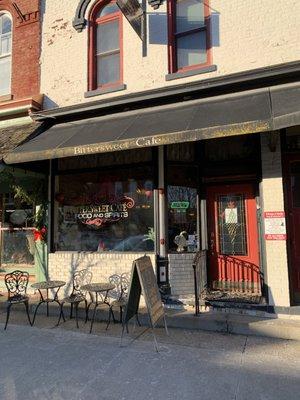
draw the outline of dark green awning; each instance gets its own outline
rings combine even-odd
[[[9,164],[39,160],[50,159],[116,151],[184,142],[269,131],[300,124],[300,84],[289,84],[273,87],[241,92],[236,94],[224,95],[144,109],[63,123],[54,125],[36,137],[16,149],[5,157],[5,162]]]

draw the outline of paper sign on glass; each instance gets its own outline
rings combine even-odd
[[[226,208],[225,211],[225,223],[229,224],[230,223],[238,223],[238,221],[237,208]]]

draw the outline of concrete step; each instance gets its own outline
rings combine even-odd
[[[168,325],[171,327],[190,329],[195,329],[228,333],[235,334],[261,336],[284,339],[288,339],[300,341],[300,320],[289,318],[269,318],[237,314],[208,312],[195,316],[193,312],[189,311],[179,312],[172,312],[172,313],[168,312]]]

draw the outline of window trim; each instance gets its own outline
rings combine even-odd
[[[176,34],[176,0],[168,0],[167,3],[168,29],[168,64],[169,74],[178,74],[178,78],[182,72],[184,78],[184,73],[195,70],[204,69],[212,65],[211,31],[211,30],[209,0],[203,0],[204,6],[204,18],[205,22],[204,26],[188,31],[182,33]],[[176,38],[186,36],[194,32],[206,31],[206,49],[207,61],[204,63],[196,64],[188,66],[181,68],[177,68],[177,59]]]
[[[10,30],[11,38],[11,45],[10,52],[2,55],[0,53],[0,60],[8,58],[10,59],[10,79],[8,91],[6,93],[0,94],[0,101],[5,101],[11,95],[12,85],[12,69],[13,65],[12,61],[13,51],[13,18],[10,12],[9,11],[0,9],[0,17],[4,16],[2,15],[7,15],[11,22],[11,32]],[[0,33],[0,37],[2,36]]]
[[[93,91],[99,91],[100,94],[103,90],[106,94],[109,88],[112,92],[115,87],[118,88],[123,84],[123,21],[122,14],[120,10],[114,13],[106,15],[102,17],[96,19],[96,16],[99,11],[106,6],[111,3],[115,3],[117,1],[113,0],[114,1],[101,1],[97,2],[95,6],[91,10],[89,18],[89,29],[88,52],[88,92]],[[119,24],[119,49],[120,55],[120,78],[118,81],[102,85],[98,85],[97,80],[97,56],[96,52],[97,38],[97,26],[101,23],[106,23],[114,21],[114,20],[118,20]]]

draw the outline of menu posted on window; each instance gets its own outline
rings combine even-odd
[[[264,213],[265,235],[265,239],[268,240],[286,240],[286,224],[285,215],[284,211],[269,211]]]

